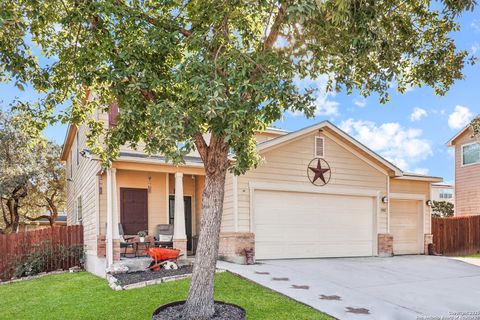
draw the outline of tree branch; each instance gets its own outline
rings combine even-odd
[[[266,39],[264,43],[264,50],[268,50],[272,48],[278,38],[278,36],[280,32],[280,30],[285,18],[287,9],[290,3],[290,1],[288,0],[283,2],[280,6],[277,14],[275,18],[274,22]]]
[[[129,14],[136,14],[147,21],[149,23],[157,27],[162,28],[168,31],[177,31],[181,34],[186,37],[192,36],[192,32],[180,26],[171,26],[161,22],[154,18],[143,12],[137,12],[127,4],[125,3],[121,0],[116,0],[116,3],[128,11]]]
[[[195,142],[196,147],[204,163],[207,161],[208,157],[208,148],[209,148],[203,136],[200,132],[196,132],[194,136]]]

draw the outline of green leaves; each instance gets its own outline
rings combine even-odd
[[[214,0],[190,1],[165,0],[119,1],[18,0],[13,3],[1,2],[0,24],[6,27],[0,36],[0,80],[14,82],[21,89],[26,83],[45,95],[36,103],[19,102],[15,109],[31,120],[24,127],[32,134],[57,121],[84,124],[90,128],[89,145],[107,164],[117,156],[120,145],[129,145],[153,154],[160,153],[175,163],[182,163],[184,155],[195,148],[194,134],[214,134],[227,142],[236,161],[232,170],[239,175],[260,162],[255,147],[255,133],[281,118],[286,110],[303,112],[308,116],[314,116],[313,90],[298,87],[295,79],[308,77],[312,80],[328,73],[332,80],[326,90],[345,90],[348,94],[358,89],[364,97],[376,92],[381,103],[389,102],[388,91],[395,86],[400,93],[413,86],[430,85],[439,94],[444,94],[456,80],[463,78],[462,69],[467,60],[467,52],[457,50],[450,34],[460,28],[454,19],[463,11],[473,9],[474,1],[444,1],[432,6],[430,1],[363,1],[341,0],[315,1],[286,1],[279,3],[261,0],[227,0],[220,5]],[[105,114],[114,102],[121,108],[116,127],[110,128],[106,125]],[[70,105],[67,112],[58,114],[57,107],[65,103]],[[39,63],[42,54],[50,58],[45,62]],[[266,39],[273,39],[275,44],[270,48]]]

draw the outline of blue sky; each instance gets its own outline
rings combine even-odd
[[[403,94],[392,92],[390,102],[382,106],[374,96],[363,100],[358,94],[348,95],[341,93],[335,95],[320,93],[317,99],[317,116],[312,119],[305,119],[303,115],[285,114],[284,119],[275,123],[277,127],[291,131],[296,130],[326,119],[331,121],[375,151],[392,161],[404,170],[444,177],[445,182],[453,182],[453,152],[444,144],[474,116],[480,113],[480,64],[465,67],[465,80],[457,82],[444,97],[435,96],[431,88],[414,88]],[[480,56],[480,6],[475,11],[463,14],[459,19],[461,31],[453,35],[458,47]],[[23,92],[8,84],[0,84],[0,101],[3,101],[3,106],[7,105],[16,97],[25,100],[35,100],[36,94],[29,87]],[[45,136],[62,144],[67,126],[57,125],[46,129]],[[325,79],[317,79],[316,84],[321,90]]]

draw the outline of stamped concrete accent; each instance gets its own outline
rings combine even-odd
[[[239,265],[219,261],[217,266],[228,270],[310,306],[340,319],[417,319],[421,317],[448,317],[453,312],[479,312],[478,298],[480,293],[480,267],[445,257],[417,255],[418,256],[396,256],[388,259],[375,257],[361,258],[272,260],[253,266]],[[282,277],[289,278],[291,282],[276,281],[255,272],[268,272],[274,277],[278,278]],[[299,290],[292,287],[291,283],[299,283],[310,286],[309,290]],[[357,309],[368,309],[368,314],[351,313]],[[341,297],[341,300],[337,300],[335,296]]]
[[[272,280],[275,281],[289,281],[289,278],[287,277],[273,277]]]
[[[358,308],[350,307],[346,307],[347,311],[345,312],[348,312],[356,314],[368,314],[370,313],[368,309],[364,308]]]
[[[337,301],[341,300],[341,297],[337,295],[322,295],[324,294],[320,295],[320,299],[325,300],[333,300]]]
[[[292,288],[297,289],[301,289],[308,290],[309,288],[309,286],[307,285],[292,285]]]

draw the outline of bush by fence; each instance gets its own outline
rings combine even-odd
[[[437,252],[442,254],[456,256],[461,256],[468,255],[480,252],[480,216],[458,216],[460,217],[437,218],[432,218],[432,228],[433,240]]]
[[[11,234],[0,234],[0,280],[4,281],[14,277],[29,275],[61,269],[67,269],[74,266],[80,266],[83,262],[83,230],[82,226],[68,226],[66,227],[56,227]]]

